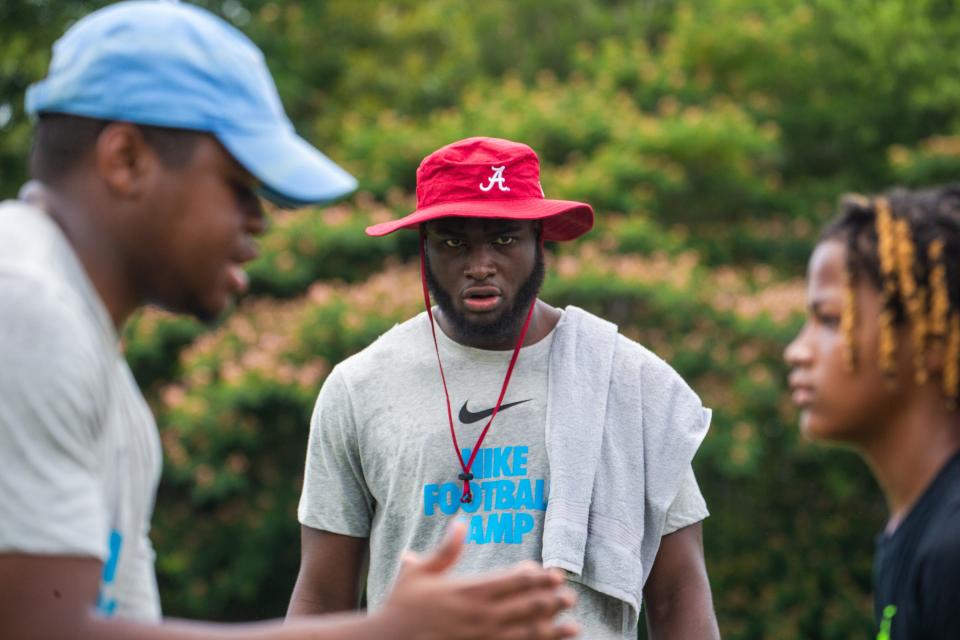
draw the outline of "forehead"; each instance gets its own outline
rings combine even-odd
[[[208,134],[204,136],[203,143],[209,146],[212,159],[216,169],[221,172],[236,177],[242,178],[246,181],[252,183],[257,183],[256,178],[242,165],[233,156],[217,139]]]
[[[465,217],[452,217],[435,220],[427,223],[427,229],[436,233],[451,234],[490,233],[498,233],[508,231],[518,231],[532,229],[535,223],[534,221],[493,218]]]
[[[843,286],[846,260],[846,247],[838,240],[828,240],[817,245],[810,259],[808,267],[808,294],[812,297],[815,292],[823,293],[830,292]]]
[[[222,145],[216,138],[209,134],[199,132],[189,137],[179,136],[167,138],[162,137],[157,141],[148,143],[160,156],[178,154],[184,155],[184,161],[172,164],[171,168],[185,173],[198,175],[215,174],[234,178],[239,177],[254,180],[249,173]],[[164,166],[171,164],[168,160]]]

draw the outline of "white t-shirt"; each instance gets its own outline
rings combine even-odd
[[[338,365],[324,384],[313,416],[299,517],[303,525],[336,533],[371,538],[367,593],[371,608],[382,603],[397,572],[403,550],[427,551],[439,542],[451,518],[465,518],[468,524],[467,547],[455,570],[475,574],[525,560],[540,560],[544,517],[549,494],[550,474],[545,449],[546,415],[549,358],[553,334],[521,350],[506,396],[472,466],[474,501],[462,506],[460,470],[451,437],[428,319],[423,313],[388,332],[369,348]],[[459,445],[466,461],[496,401],[512,352],[481,350],[460,345],[437,330]],[[622,603],[579,584],[572,584],[579,597],[572,615],[583,625],[583,638],[626,638]],[[668,514],[664,534],[703,520],[708,513],[691,468]]]
[[[119,340],[107,311],[60,228],[42,210],[22,202],[10,201],[0,204],[0,374],[0,553],[95,557],[104,563],[97,609],[102,615],[154,622],[161,617],[154,568],[154,553],[147,534],[161,468],[161,451],[156,424],[119,349]]]

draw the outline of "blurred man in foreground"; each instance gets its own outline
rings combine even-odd
[[[27,111],[39,116],[29,182],[18,200],[0,204],[0,491],[0,617],[3,637],[99,639],[324,638],[558,638],[572,635],[572,627],[553,624],[553,615],[573,602],[560,577],[529,564],[477,579],[452,579],[443,575],[457,558],[465,531],[457,526],[431,557],[406,556],[404,569],[383,611],[368,617],[352,615],[281,623],[231,626],[162,622],[148,529],[162,462],[156,424],[119,350],[119,333],[130,314],[146,302],[208,320],[216,318],[247,285],[242,265],[257,255],[253,238],[265,229],[258,194],[286,207],[337,199],[354,189],[355,180],[293,132],[259,50],[239,32],[206,11],[172,2],[129,2],[103,9],[76,24],[56,45],[48,77],[28,90]],[[484,626],[467,624],[482,615]]]

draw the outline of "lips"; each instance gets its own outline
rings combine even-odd
[[[249,277],[240,263],[231,263],[227,269],[228,286],[233,293],[238,295],[246,292],[249,284]]]
[[[807,407],[813,402],[815,395],[814,387],[808,383],[799,379],[792,374],[789,379],[789,385],[791,392],[791,397],[793,401],[798,407],[803,408]]]
[[[791,398],[795,405],[796,405],[800,408],[806,408],[812,405],[814,397],[813,390],[809,388],[802,388],[796,388],[792,390]]]
[[[474,287],[469,287],[462,292],[461,296],[464,306],[469,310],[477,312],[485,312],[490,311],[498,307],[501,303],[503,299],[502,293],[498,287],[492,286],[476,286]]]
[[[227,276],[230,290],[237,295],[245,293],[249,285],[249,278],[243,267],[244,264],[254,259],[258,256],[258,251],[256,245],[253,241],[245,241],[242,247],[233,254],[227,267]]]

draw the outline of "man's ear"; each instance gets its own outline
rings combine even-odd
[[[144,192],[146,187],[151,181],[159,160],[155,152],[146,141],[140,128],[134,124],[123,122],[111,122],[102,131],[97,139],[94,152],[96,170],[110,191],[120,198],[139,198]]]

